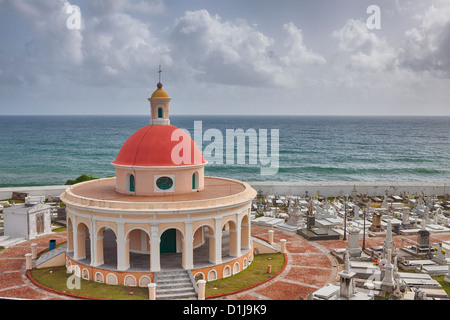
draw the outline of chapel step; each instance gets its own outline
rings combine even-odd
[[[156,284],[156,299],[160,300],[165,299],[197,299],[197,295],[193,285],[188,274],[184,269],[179,271],[163,271],[158,273]]]

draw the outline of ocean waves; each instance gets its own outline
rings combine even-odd
[[[245,154],[245,163],[227,164],[225,156],[221,164],[209,163],[204,174],[248,181],[420,181],[443,182],[450,181],[450,117],[360,117],[244,116],[171,116],[171,123],[178,127],[192,130],[195,121],[202,121],[202,130],[217,129],[225,136],[226,129],[279,130],[279,149],[276,175],[261,175],[261,168],[265,166],[259,158],[256,164],[249,164],[249,146],[235,154]],[[138,129],[148,124],[149,116],[51,116],[0,116],[0,187],[13,186],[53,185],[64,184],[67,179],[73,179],[84,173],[101,178],[116,175],[111,163],[128,137]],[[209,144],[205,141],[203,149]]]

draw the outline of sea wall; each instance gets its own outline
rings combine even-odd
[[[418,194],[432,195],[436,194],[439,196],[450,193],[450,182],[358,182],[336,181],[310,182],[311,181],[297,182],[281,182],[275,181],[255,182],[250,181],[249,184],[257,191],[261,190],[264,195],[303,195],[307,192],[311,195],[315,195],[319,194],[328,197],[332,197],[342,195],[351,195],[354,188],[356,188],[357,194],[367,194],[371,196],[384,196],[386,192],[390,195],[404,193],[412,195],[420,195]],[[39,186],[35,187],[22,187],[0,188],[0,200],[5,199],[11,199],[13,192],[29,193],[32,196],[58,196],[66,190],[67,186]]]
[[[356,189],[357,194],[367,194],[371,196],[384,196],[386,192],[390,195],[404,193],[412,195],[420,195],[418,194],[432,195],[436,194],[439,196],[450,193],[450,182],[431,182],[427,183],[423,182],[357,182],[335,181],[313,182],[306,181],[302,182],[275,182],[268,181],[264,182],[247,182],[257,191],[262,191],[263,195],[305,195],[307,190],[309,195],[319,195],[329,197],[344,195],[351,195],[353,190]]]
[[[68,186],[62,185],[64,186],[44,186],[22,187],[12,187],[0,188],[0,200],[11,199],[13,192],[27,193],[31,196],[45,196],[46,198],[50,197],[58,196],[65,191]]]

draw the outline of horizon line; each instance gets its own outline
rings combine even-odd
[[[289,117],[293,116],[304,117],[450,117],[450,114],[438,114],[434,115],[407,114],[408,115],[400,114],[325,114],[327,115],[321,114],[275,114],[277,115],[269,114],[261,114],[257,115],[253,114],[172,114],[172,116],[211,116],[224,117],[228,116],[251,117],[259,116],[268,117]],[[44,116],[107,116],[128,116],[132,117],[137,116],[141,116],[146,117],[151,115],[147,114],[1,114],[0,117],[15,116],[35,116],[39,117]]]

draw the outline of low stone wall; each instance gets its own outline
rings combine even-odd
[[[155,273],[149,271],[147,272],[120,271],[116,270],[89,266],[72,259],[69,255],[65,254],[65,263],[69,273],[73,273],[86,280],[99,282],[114,285],[120,285],[146,287],[148,283],[154,282],[155,277]],[[203,268],[191,269],[194,278],[199,277],[207,280],[212,277],[210,280],[222,279],[240,272],[247,268],[253,260],[253,250],[249,249],[246,253],[239,257],[221,264]],[[210,272],[215,274],[211,276]]]
[[[146,287],[149,283],[153,283],[154,281],[155,274],[151,272],[136,272],[112,270],[105,269],[98,267],[94,267],[83,264],[73,259],[66,254],[66,268],[68,269],[68,273],[73,273],[82,278],[89,281],[94,281],[114,285],[137,286],[142,287]]]
[[[257,191],[262,191],[263,195],[304,195],[307,191],[309,195],[319,195],[329,197],[344,195],[351,195],[354,188],[356,188],[357,194],[367,194],[370,196],[384,196],[386,192],[390,195],[404,193],[416,196],[420,194],[431,195],[437,194],[439,196],[450,193],[450,182],[431,182],[427,183],[423,182],[357,182],[335,181],[313,182],[306,181],[304,182],[283,182],[267,181],[265,182],[247,182]]]
[[[315,195],[319,194],[328,197],[332,197],[341,195],[351,195],[353,189],[356,188],[358,194],[362,193],[372,196],[384,196],[387,190],[388,194],[407,192],[412,195],[418,195],[422,193],[429,195],[437,194],[439,196],[446,194],[450,194],[450,182],[361,182],[331,181],[315,182],[311,181],[287,182],[270,181],[260,182],[250,181],[249,184],[257,191],[261,190],[264,195],[302,195],[306,193]],[[58,196],[65,191],[68,186],[39,186],[35,187],[22,187],[0,188],[0,200],[5,199],[11,199],[13,192],[29,193],[30,196]]]
[[[12,199],[13,192],[27,193],[31,196],[45,196],[46,198],[59,196],[61,193],[65,191],[68,186],[62,185],[64,186],[45,186],[23,187],[14,187],[0,188],[0,200],[8,199]]]

